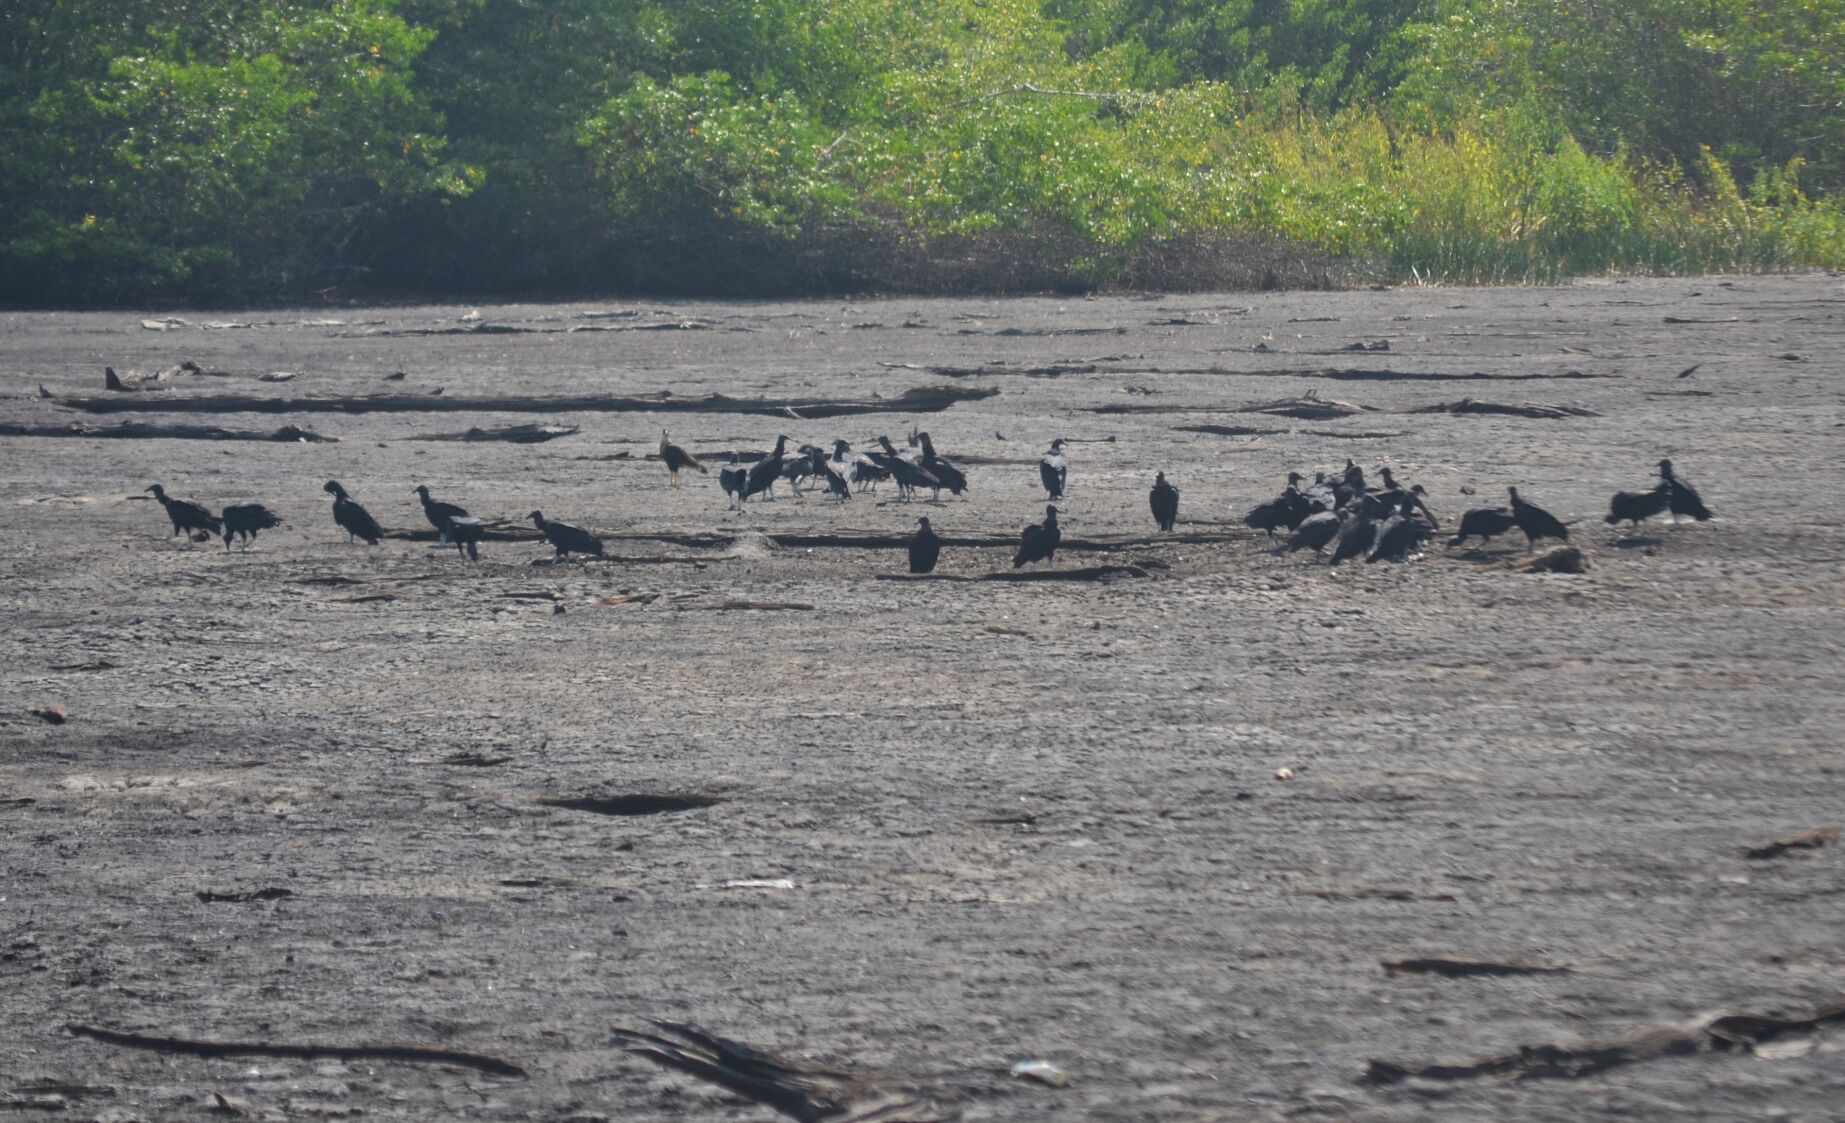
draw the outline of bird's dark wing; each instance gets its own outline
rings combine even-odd
[[[373,516],[360,504],[347,498],[339,497],[334,504],[334,515],[336,524],[357,536],[375,544],[383,537],[383,530]]]

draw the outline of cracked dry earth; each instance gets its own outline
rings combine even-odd
[[[1367,1082],[1370,1062],[1464,1061],[1735,1013],[1809,1015],[1845,995],[1845,860],[1836,841],[1750,860],[1747,849],[1845,820],[1845,546],[1838,460],[1845,429],[1845,281],[1813,273],[1491,290],[480,307],[480,332],[463,306],[223,313],[0,314],[0,423],[200,422],[256,432],[291,422],[339,443],[0,436],[9,531],[0,546],[6,637],[0,656],[0,1105],[8,1119],[767,1120],[771,1110],[613,1047],[610,1029],[682,1019],[783,1054],[924,1089],[969,1120],[1839,1120],[1845,1113],[1838,1021],[1757,1048],[1687,1049],[1579,1071]],[[1235,524],[1292,470],[1337,469],[1348,455],[1424,485],[1445,523],[1512,485],[1572,524],[1592,568],[1582,575],[1521,573],[1522,540],[1331,570]],[[225,376],[181,374],[135,403],[235,392],[286,399],[393,393],[889,398],[915,386],[992,386],[999,395],[932,414],[795,419],[728,413],[81,413],[66,402],[185,360]],[[945,456],[967,460],[971,493],[936,505],[786,496],[728,513],[714,474],[670,490],[652,452],[663,424],[696,453],[929,430]],[[1100,549],[1065,550],[1059,565],[1138,564],[1149,576],[1030,584],[891,581],[901,550],[778,544],[778,533],[903,535],[924,512],[945,536],[1011,535],[1043,514],[1034,462],[1053,435],[1072,439],[1065,533]],[[489,540],[477,565],[418,541],[349,546],[319,488],[336,477],[389,528],[423,527],[411,487],[517,522],[531,509],[611,533],[610,561],[548,565],[542,545]],[[399,1060],[177,1055],[74,1036],[69,1025],[212,1041],[441,1047],[517,1063],[526,1078]],[[144,487],[209,502],[265,501],[289,520],[246,554],[177,546]],[[1644,489],[1663,455],[1701,489],[1717,521],[1619,532],[1600,522],[1612,491]],[[525,421],[581,425],[575,435],[531,445],[410,439]],[[1181,539],[1152,543],[1146,492],[1157,469],[1182,488]],[[1568,969],[1530,975],[1385,970],[1419,957]],[[1322,420],[1239,410],[1304,394],[1365,408]],[[1564,417],[1406,411],[1460,400],[1576,407]],[[1005,548],[948,547],[942,570],[971,575],[1009,567]],[[1043,1058],[1070,1074],[1062,1089],[1009,1078],[1011,1064]],[[694,796],[679,810],[628,795]]]

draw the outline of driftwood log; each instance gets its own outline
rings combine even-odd
[[[580,426],[564,426],[530,423],[492,428],[473,427],[464,432],[419,435],[408,438],[417,441],[437,441],[474,442],[497,441],[522,444],[540,443],[575,434],[580,431]]]
[[[207,413],[525,412],[530,413],[590,412],[722,413],[770,416],[801,420],[860,414],[938,412],[956,404],[986,399],[999,394],[999,389],[952,386],[912,388],[895,397],[851,400],[818,398],[744,399],[718,395],[686,399],[665,394],[654,396],[576,395],[545,397],[519,396],[456,397],[410,394],[325,397],[267,397],[233,394],[61,398],[61,404],[90,413],[137,411]]]
[[[208,425],[166,425],[144,422],[129,421],[107,426],[90,427],[77,423],[62,425],[36,425],[0,423],[0,437],[87,438],[123,439],[185,439],[196,440],[334,443],[340,439],[289,425],[268,432],[225,429]]]

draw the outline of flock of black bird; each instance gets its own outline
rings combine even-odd
[[[1351,559],[1404,562],[1441,528],[1421,485],[1403,486],[1388,467],[1380,469],[1376,486],[1351,459],[1333,476],[1318,471],[1310,485],[1299,472],[1290,473],[1282,494],[1251,509],[1241,520],[1286,553],[1307,549],[1333,566]],[[772,501],[777,484],[785,484],[799,497],[805,482],[840,502],[890,481],[904,503],[926,489],[937,502],[944,488],[957,496],[969,490],[966,473],[938,454],[928,433],[918,432],[901,452],[888,437],[877,437],[878,451],[857,452],[846,440],[835,440],[831,454],[809,443],[789,454],[787,435],[779,435],[772,450],[747,468],[734,451],[719,472],[719,484],[734,509],[758,496]],[[176,536],[222,535],[227,553],[236,537],[247,552],[260,531],[282,525],[284,519],[259,503],[231,505],[215,516],[202,504],[169,496],[157,483],[147,489],[164,506]],[[1544,539],[1569,541],[1568,526],[1509,486],[1507,505],[1466,510],[1448,546],[1457,547],[1475,538],[1483,545],[1516,529],[1531,548]],[[1660,460],[1658,481],[1647,491],[1616,493],[1605,522],[1633,526],[1662,513],[1705,521],[1713,517],[1693,487],[1676,475],[1671,460]],[[1053,565],[1062,538],[1055,501],[1064,498],[1069,477],[1064,438],[1057,438],[1038,463],[1040,481],[1050,500],[1043,521],[1024,528],[1013,558],[1014,569],[1038,563]],[[434,499],[425,484],[413,489],[440,543],[454,545],[461,556],[477,561],[485,523],[458,505]],[[377,520],[336,481],[327,481],[334,521],[352,540],[377,545],[385,534]],[[562,560],[573,554],[603,557],[602,542],[583,527],[552,520],[536,509],[528,517]],[[924,516],[907,543],[910,573],[932,573],[940,556],[942,541]],[[1161,532],[1176,530],[1180,492],[1160,471],[1149,493],[1149,507]],[[673,488],[686,470],[708,475],[708,469],[663,430],[659,450]]]

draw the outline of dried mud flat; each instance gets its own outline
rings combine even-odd
[[[1818,274],[1510,289],[1116,298],[505,307],[185,314],[177,324],[126,314],[0,315],[0,422],[20,433],[123,422],[315,430],[335,443],[0,435],[10,530],[0,548],[7,637],[0,654],[0,1115],[71,1119],[747,1120],[773,1112],[612,1045],[610,1029],[683,1019],[767,1049],[911,1087],[970,1120],[1838,1119],[1844,1102],[1845,866],[1835,837],[1751,859],[1749,850],[1845,820],[1845,539],[1838,459],[1845,431],[1845,281]],[[1594,566],[1586,575],[1528,575],[1514,546],[1333,570],[1273,552],[1233,521],[1293,469],[1334,468],[1348,455],[1423,483],[1445,520],[1513,485],[1569,521]],[[929,430],[944,453],[971,461],[972,494],[937,505],[783,499],[729,514],[712,475],[671,491],[651,453],[663,424],[696,452]],[[943,386],[1000,390],[940,411],[797,419],[719,411],[85,413],[76,396],[148,403],[234,393],[292,400],[403,394],[858,400]],[[923,512],[949,537],[1010,536],[1043,510],[1032,464],[1052,435],[1074,440],[1065,533],[1110,548],[1065,553],[1061,565],[1133,564],[1149,576],[1032,584],[890,581],[899,552],[825,543],[823,535],[901,536]],[[545,513],[613,533],[610,562],[550,566],[532,542],[488,542],[477,566],[412,540],[354,548],[332,527],[321,482],[338,478],[389,527],[421,528],[415,483],[490,517]],[[257,498],[289,518],[247,555],[175,547],[144,486],[220,504]],[[525,1078],[425,1056],[208,1056],[148,1050],[72,1033],[70,1026],[223,1042],[448,1049],[516,1064]],[[1613,490],[1642,488],[1662,455],[1701,488],[1719,521],[1619,534],[1599,521]],[[1182,487],[1183,539],[1150,545],[1146,490],[1157,468]],[[411,440],[525,422],[581,428],[543,444]],[[1242,410],[1307,394],[1373,409],[1321,420]],[[186,359],[206,370],[136,394],[104,394],[105,363],[131,381]],[[1007,567],[1006,548],[948,548],[943,568],[970,575]],[[1411,411],[1464,400],[1567,408],[1559,416]],[[1063,1089],[1008,1078],[1011,1064],[1041,1058],[1071,1074]]]

